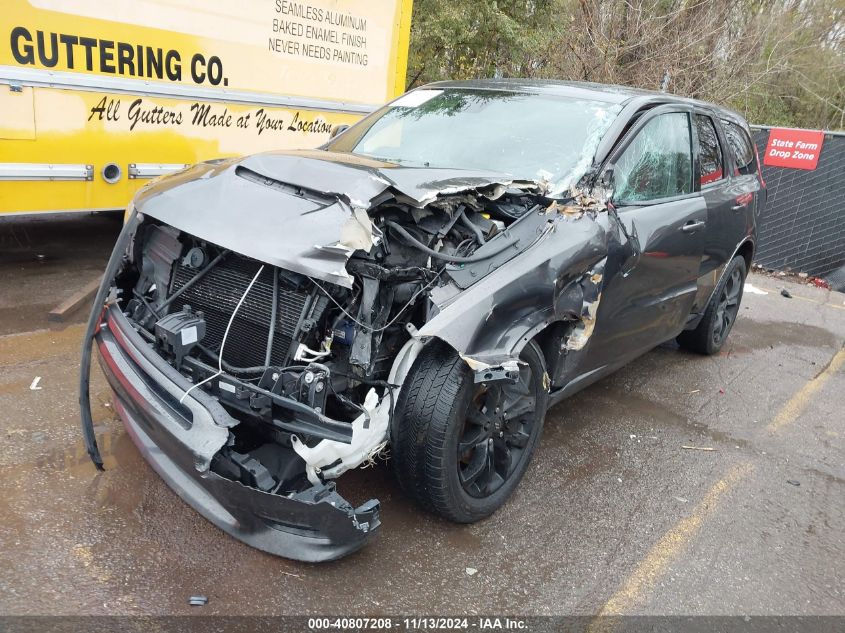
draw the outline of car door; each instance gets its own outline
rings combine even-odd
[[[693,139],[695,162],[695,188],[700,191],[707,208],[707,226],[697,294],[692,311],[695,315],[703,311],[720,277],[722,271],[747,231],[747,212],[753,208],[754,198],[734,172],[735,164],[718,120],[710,110],[697,108],[693,114]]]
[[[599,306],[588,365],[594,370],[604,367],[613,368],[675,336],[682,330],[696,297],[707,221],[707,209],[704,199],[694,188],[693,167],[692,108],[684,105],[669,105],[656,108],[642,115],[611,155],[607,164],[613,185],[613,204],[625,231],[640,245],[633,257],[618,263],[608,262],[610,268],[621,267],[619,272],[607,277]]]

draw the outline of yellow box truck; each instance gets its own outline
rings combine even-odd
[[[56,0],[3,0],[0,30],[0,215],[122,209],[145,181],[203,160],[274,149],[317,147],[328,139],[334,125],[351,123],[404,91],[412,0]]]

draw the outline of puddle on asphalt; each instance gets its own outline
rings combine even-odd
[[[141,500],[150,480],[158,479],[142,457],[123,427],[107,428],[99,427],[96,435],[107,476],[121,472],[119,477],[98,478],[82,440],[66,447],[60,447],[44,452],[28,465],[16,466],[16,475],[26,477],[26,471],[38,470],[41,477],[62,477],[69,474],[92,480],[87,493],[95,497],[98,504],[119,508],[124,514],[133,512]],[[433,519],[417,508],[404,496],[387,464],[379,463],[375,467],[350,471],[339,480],[338,491],[355,506],[373,498],[379,499],[383,505],[383,521],[391,523],[391,529],[414,531]],[[448,526],[444,536],[456,546],[472,548],[477,541],[465,526]],[[142,478],[148,481],[139,488],[139,469],[147,471]]]
[[[69,446],[55,448],[38,456],[33,463],[34,468],[46,470],[63,471],[86,469],[94,470],[94,466],[90,459],[83,441],[81,440]],[[104,429],[96,434],[97,442],[106,470],[115,468],[125,461],[131,451],[136,449],[122,427],[114,429]]]
[[[739,320],[736,327],[732,331],[723,353],[740,353],[748,351],[785,346],[823,347],[838,348],[839,342],[836,335],[821,327],[785,321],[761,321]]]

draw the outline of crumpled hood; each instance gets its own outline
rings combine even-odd
[[[483,189],[489,197],[497,197],[507,187],[538,188],[534,184],[514,181],[504,174],[466,170],[403,167],[349,154],[311,150],[290,152],[272,152],[213,163],[202,163],[149,185],[140,191],[134,202],[139,212],[200,238],[261,261],[350,288],[352,280],[344,266],[353,252],[360,248],[367,250],[380,237],[366,214],[375,199],[388,192],[410,206],[423,207],[441,195]]]
[[[389,188],[403,196],[403,202],[419,207],[424,207],[440,195],[493,186],[528,185],[525,181],[515,181],[509,175],[497,172],[443,168],[427,168],[402,166],[352,154],[313,150],[273,152],[249,156],[240,160],[240,165],[264,176],[286,183],[346,198],[353,207],[369,208],[372,200]]]

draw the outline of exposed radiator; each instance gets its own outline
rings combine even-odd
[[[202,311],[205,315],[207,331],[203,344],[217,353],[230,317],[260,265],[256,261],[231,253],[171,304],[170,312],[180,311],[186,303],[195,311]],[[228,336],[223,356],[224,361],[239,368],[264,365],[272,309],[273,285],[273,268],[268,265],[256,281],[238,312]],[[285,363],[294,332],[306,306],[308,293],[284,289],[280,283],[278,309],[271,364],[280,365]],[[196,270],[185,267],[177,260],[169,294],[178,290],[197,274]]]

